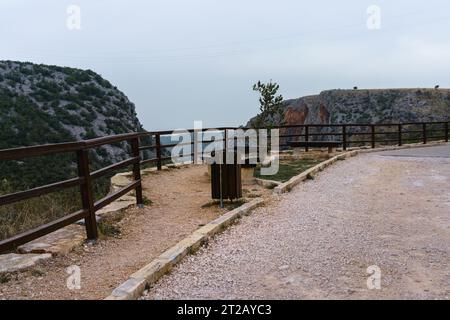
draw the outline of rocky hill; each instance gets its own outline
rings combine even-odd
[[[450,120],[450,89],[377,89],[375,90],[332,90],[324,91],[319,94],[285,101],[284,105],[285,111],[284,115],[286,124],[309,124],[316,123],[320,124],[363,123],[388,123]]]
[[[130,102],[126,96],[109,82],[96,73],[90,70],[82,70],[71,68],[10,61],[0,61],[0,149],[51,143],[65,142],[123,133],[141,131],[142,127],[136,115],[134,104]],[[71,155],[62,155],[56,161],[66,164],[58,167],[53,160],[52,170],[44,170],[41,177],[31,177],[27,179],[23,175],[27,173],[22,170],[24,162],[0,162],[0,179],[9,178],[13,175],[17,176],[17,172],[22,172],[21,178],[36,183],[40,180],[47,182],[61,176],[66,172],[73,171],[73,162],[68,160]],[[99,148],[92,155],[92,164],[94,168],[109,164],[127,158],[128,147],[124,144],[115,144]],[[29,172],[37,167],[42,168],[48,159],[35,159],[29,163]]]

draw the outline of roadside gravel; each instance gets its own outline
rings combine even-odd
[[[144,295],[144,299],[344,299],[382,298],[405,299],[449,299],[450,295],[450,158],[428,158],[390,157],[374,153],[362,155],[340,162],[295,188],[290,193],[277,197],[270,206],[259,208],[210,242],[209,246],[188,257],[168,275],[164,277]],[[371,290],[367,288],[367,267],[377,265],[381,270],[381,290]]]

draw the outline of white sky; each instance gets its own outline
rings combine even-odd
[[[193,120],[203,120],[205,127],[243,124],[258,111],[257,95],[250,89],[257,80],[267,81],[272,79],[280,84],[284,98],[293,98],[335,88],[432,87],[437,84],[450,88],[450,3],[445,0],[373,0],[311,1],[289,0],[146,0],[70,0],[0,0],[0,59],[6,59],[68,66],[94,70],[109,80],[127,95],[136,105],[139,118],[147,130],[193,127]],[[66,25],[68,5],[79,5],[81,12],[81,30],[69,30]],[[369,30],[366,25],[368,15],[366,11],[371,4],[381,7],[381,30]]]

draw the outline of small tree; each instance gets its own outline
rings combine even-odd
[[[282,95],[276,95],[279,88],[279,85],[271,80],[269,83],[265,84],[258,81],[253,87],[253,91],[258,91],[261,95],[259,99],[260,105],[260,112],[252,123],[252,127],[257,128],[266,127],[270,127],[274,125],[282,125],[284,122],[284,118],[283,99]]]

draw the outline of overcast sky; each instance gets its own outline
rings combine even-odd
[[[136,105],[138,115],[145,128],[149,130],[193,127],[193,120],[202,120],[205,126],[240,125],[258,112],[258,96],[251,89],[253,82],[274,80],[280,84],[284,98],[294,98],[336,88],[431,87],[439,83],[443,87],[450,87],[450,5],[449,0],[370,0],[315,1],[285,0],[133,0],[52,0],[0,0],[0,59],[6,59],[68,66],[94,70],[109,80],[127,95]],[[80,29],[71,30],[67,27],[68,5],[77,5],[81,10]],[[367,8],[376,4],[381,10],[381,29],[369,29]]]

